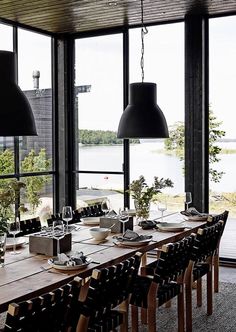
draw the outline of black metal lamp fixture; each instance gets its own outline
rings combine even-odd
[[[35,123],[32,110],[30,105],[26,97],[22,91],[16,83],[16,76],[15,63],[16,65],[15,53],[7,51],[0,51],[0,136],[32,136],[37,134]]]
[[[121,117],[118,129],[117,138],[165,138],[169,137],[168,129],[165,117],[159,106],[156,104],[156,84],[144,82],[144,35],[148,32],[143,21],[143,0],[141,0],[141,20],[142,24],[141,33],[142,48],[141,55],[141,62],[142,82],[130,84],[130,92],[129,103]]]

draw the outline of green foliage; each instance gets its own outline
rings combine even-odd
[[[0,173],[1,175],[6,174],[10,174],[14,173],[14,154],[12,150],[7,149],[2,152],[0,152]]]
[[[11,179],[11,180],[7,179],[9,180],[1,180],[0,185],[1,183],[0,192],[0,233],[6,231],[7,226],[7,222],[10,218],[14,217],[13,204],[15,204],[16,200],[18,200],[20,196],[20,190],[25,187],[24,183],[15,179]]]
[[[219,182],[225,172],[220,172],[214,169],[211,165],[220,161],[219,155],[221,151],[221,148],[215,144],[218,140],[225,136],[225,131],[219,129],[222,122],[218,121],[214,115],[212,110],[210,108],[209,113],[209,156],[210,170],[209,168],[210,179],[214,182]],[[168,151],[174,151],[181,161],[184,159],[184,122],[178,122],[169,130],[169,138],[165,139],[165,149]]]
[[[134,200],[136,205],[137,215],[139,217],[147,218],[148,216],[150,203],[153,199],[156,194],[161,193],[161,190],[167,187],[173,187],[173,183],[169,178],[165,179],[161,178],[161,179],[155,176],[153,184],[150,186],[148,186],[143,175],[141,175],[138,180],[135,180],[130,184],[128,192],[132,195],[131,196]]]
[[[40,203],[40,192],[46,183],[50,182],[50,178],[47,176],[30,176],[23,179],[26,185],[26,195],[29,202],[33,211],[33,213]],[[46,149],[41,149],[38,154],[33,150],[26,156],[22,162],[22,172],[40,172],[49,170],[51,164],[51,160],[47,159],[46,153]]]
[[[123,139],[118,139],[117,137],[117,133],[113,131],[93,130],[89,130],[85,129],[87,130],[79,130],[79,143],[81,143],[85,145],[110,145],[121,144],[123,143]],[[139,139],[132,139],[131,138],[130,143],[140,143]]]

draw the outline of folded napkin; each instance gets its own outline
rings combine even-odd
[[[148,239],[150,239],[153,237],[150,235],[140,235],[133,231],[128,229],[123,236],[115,236],[114,238],[119,241],[121,242],[124,241],[128,241],[132,242],[141,241]]]
[[[191,207],[190,208],[184,211],[181,211],[180,213],[186,216],[191,217],[195,216],[206,217],[209,215],[205,213],[200,213],[200,212],[195,209],[197,208]]]
[[[87,258],[88,257],[84,256],[83,252],[74,252],[73,254],[69,256],[64,253],[58,255],[53,261],[53,263],[57,265],[70,266],[74,266],[81,265],[87,263]]]

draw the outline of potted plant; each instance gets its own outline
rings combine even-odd
[[[154,181],[152,185],[148,186],[143,175],[141,175],[138,180],[135,180],[130,184],[128,192],[130,193],[132,198],[134,199],[134,203],[136,211],[136,216],[140,219],[147,219],[149,215],[150,205],[151,201],[153,201],[156,194],[161,193],[161,189],[163,189],[167,187],[173,187],[173,183],[169,178],[165,179],[161,178],[160,180],[157,176],[154,177]]]

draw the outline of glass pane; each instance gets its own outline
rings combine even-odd
[[[210,59],[209,63],[210,73],[210,116],[211,120],[209,129],[210,133],[210,147],[214,146],[221,149],[216,154],[217,160],[213,160],[215,150],[210,149],[210,195],[209,199],[210,203],[210,212],[217,213],[221,213],[225,209],[230,211],[228,220],[222,237],[220,251],[220,256],[227,258],[236,258],[235,228],[236,208],[235,202],[236,198],[236,186],[235,182],[236,168],[236,141],[234,116],[236,105],[235,95],[236,77],[235,57],[236,53],[236,37],[234,32],[236,29],[236,16],[212,19],[209,22],[209,46]]]
[[[120,117],[123,110],[123,66],[122,35],[117,35],[101,36],[76,40],[76,85],[75,89],[78,103],[78,117],[79,139],[79,160],[77,168],[81,170],[98,170],[121,171],[123,160],[123,149],[122,145],[123,141],[116,138],[116,134]]]
[[[99,174],[77,174],[77,183],[79,183],[79,186],[77,186],[77,208],[83,206],[87,204],[94,204],[102,201],[105,197],[109,198],[111,205],[111,209],[113,209],[117,212],[119,208],[123,207],[123,175]]]
[[[22,178],[21,181],[25,183],[26,185],[25,189],[21,192],[21,202],[27,210],[26,212],[21,211],[21,220],[28,219],[39,216],[42,224],[46,226],[46,220],[50,218],[53,210],[53,178],[50,174],[46,176],[31,176]]]
[[[149,186],[152,185],[154,177],[171,179],[174,184],[174,188],[167,188],[162,190],[169,198],[168,210],[179,210],[184,208],[184,201],[183,197],[184,187],[184,163],[183,159],[184,153],[184,51],[184,23],[177,23],[147,28],[149,33],[144,36],[145,49],[144,58],[144,82],[153,82],[157,84],[157,103],[162,110],[166,118],[170,134],[172,141],[167,144],[167,141],[162,139],[144,140],[140,140],[140,144],[132,144],[130,148],[131,181],[138,179],[140,175],[144,176]],[[141,82],[141,70],[140,66],[141,50],[141,34],[140,29],[132,29],[130,32],[130,82]],[[178,142],[182,154],[178,154],[175,144],[174,134],[177,130],[181,131],[181,142]]]
[[[12,137],[0,137],[0,175],[13,174],[14,172],[14,141]]]
[[[20,172],[27,172],[46,171],[52,169],[52,114],[52,100],[51,77],[51,38],[35,33],[19,29],[18,38],[19,70],[19,85],[24,92],[30,103],[32,108],[36,124],[38,136],[26,136],[21,138],[20,145],[20,158],[21,164]],[[26,166],[24,162],[26,158],[33,154],[35,154],[42,157],[36,166],[28,165]]]
[[[12,28],[13,27],[9,26],[3,24],[0,24],[0,37],[1,35],[0,42],[0,50],[13,51],[13,33]]]

